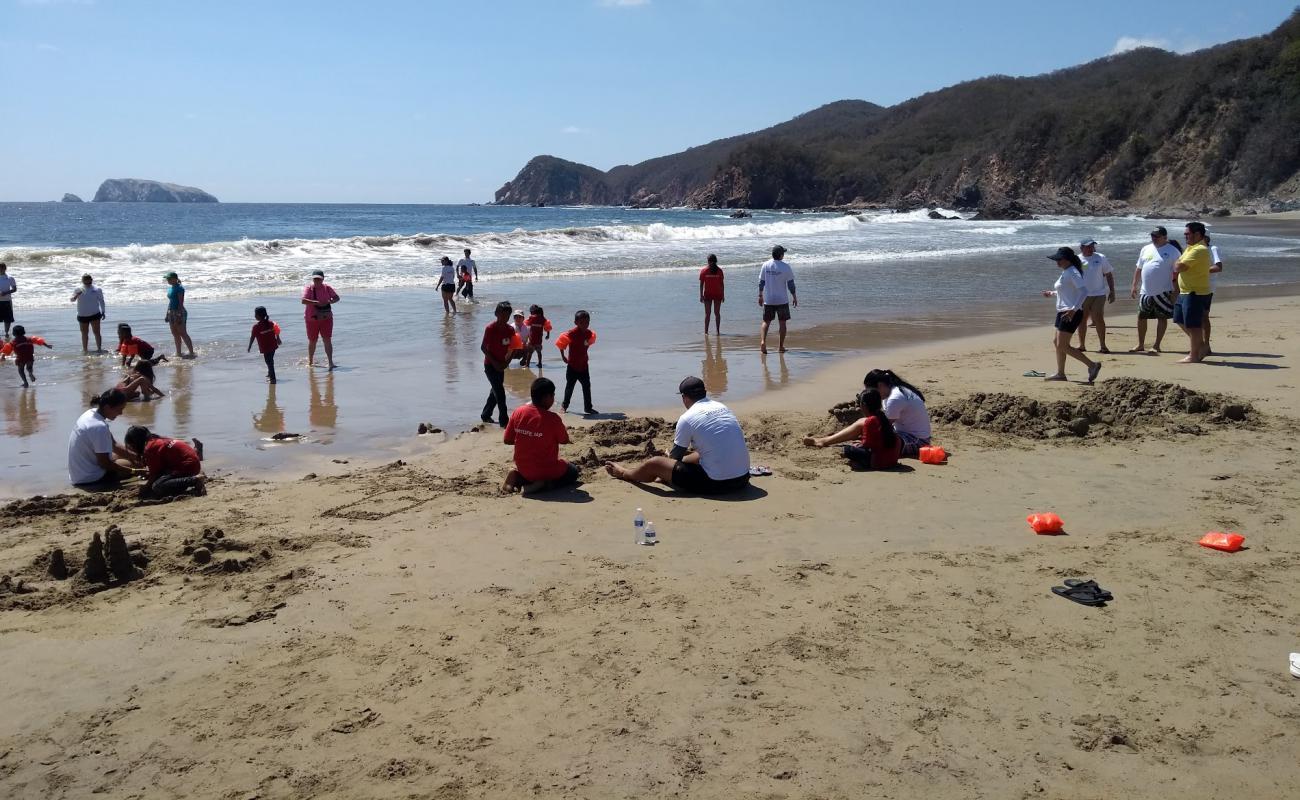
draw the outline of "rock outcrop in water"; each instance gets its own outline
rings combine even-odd
[[[804,208],[884,205],[907,210],[936,206],[981,211],[981,219],[1024,219],[1036,214],[1107,214],[1160,209],[1167,215],[1205,215],[1225,205],[1271,207],[1270,200],[1300,198],[1300,18],[1300,9],[1269,34],[1180,55],[1148,46],[1036,77],[991,76],[958,84],[886,108],[859,100],[834,102],[776,126],[606,171],[552,157],[536,158],[495,196],[498,204],[570,203],[741,208]]]
[[[93,198],[94,202],[153,202],[176,203],[218,203],[218,198],[198,188],[150,180],[134,179],[108,179],[102,183]]]
[[[83,202],[82,198],[74,194],[70,193],[65,193],[62,198],[60,202],[69,203],[79,203]]]

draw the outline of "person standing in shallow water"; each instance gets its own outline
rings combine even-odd
[[[767,354],[767,336],[769,325],[773,319],[778,320],[779,330],[779,352],[786,352],[786,336],[791,304],[797,309],[798,303],[793,271],[783,260],[786,251],[783,246],[777,245],[772,249],[772,258],[763,265],[760,272],[758,296],[758,303],[763,310],[760,332],[760,352]]]
[[[492,424],[492,415],[494,408],[498,415],[498,424],[503,428],[507,427],[508,416],[504,383],[505,371],[508,365],[513,342],[518,338],[514,327],[510,322],[513,309],[509,302],[503,301],[497,304],[495,311],[495,320],[486,326],[480,348],[484,356],[484,370],[490,385],[490,391],[481,414],[481,421]]]
[[[101,321],[106,318],[106,307],[102,290],[93,284],[93,277],[86,273],[82,278],[82,286],[75,290],[71,297],[71,302],[77,303],[77,314],[84,354],[88,354],[88,333],[93,330],[97,353],[102,351]]]
[[[7,264],[0,262],[0,320],[4,326],[4,336],[8,338],[14,319],[12,300],[12,296],[18,289],[16,281],[7,274]]]
[[[700,300],[704,307],[704,333],[708,335],[711,313],[715,323],[715,333],[720,336],[721,305],[725,298],[724,287],[724,274],[718,263],[716,255],[710,254],[707,258],[707,266],[699,273],[700,293]]]
[[[195,354],[191,338],[187,331],[187,324],[188,312],[185,306],[185,290],[176,272],[169,272],[164,275],[165,282],[170,286],[167,292],[168,308],[165,318],[169,325],[174,340],[177,358],[194,358]],[[189,352],[182,356],[182,341]]]
[[[315,366],[314,358],[318,338],[322,340],[330,371],[337,367],[332,357],[332,330],[333,326],[332,305],[340,300],[339,296],[329,285],[325,284],[323,271],[318,269],[312,272],[312,283],[304,289],[301,301],[304,307],[305,322],[308,339],[308,366]]]

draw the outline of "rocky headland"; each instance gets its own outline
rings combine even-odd
[[[80,203],[84,201],[77,194],[65,193],[60,202],[67,203]]]
[[[151,180],[133,179],[108,179],[101,184],[93,198],[94,202],[152,202],[175,203],[219,203],[216,197],[198,188]]]

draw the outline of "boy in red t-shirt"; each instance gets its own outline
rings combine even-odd
[[[497,303],[495,311],[495,321],[486,326],[480,348],[484,355],[484,367],[491,389],[481,414],[481,420],[489,424],[493,422],[492,415],[494,408],[498,413],[498,423],[503,428],[507,426],[507,412],[504,382],[505,371],[509,363],[512,351],[522,347],[518,333],[510,322],[513,308],[507,300]]]
[[[206,478],[202,473],[203,444],[195,438],[193,447],[183,441],[159,436],[150,432],[148,428],[141,426],[131,426],[124,437],[127,449],[144,462],[147,474],[140,494],[161,497],[180,495],[193,490],[195,494],[204,495]]]
[[[281,344],[280,327],[271,320],[265,307],[259,305],[255,310],[255,323],[252,327],[250,338],[246,352],[250,352],[255,340],[267,366],[267,379],[270,384],[276,384],[276,378],[274,360],[274,354]]]
[[[21,325],[16,325],[12,327],[13,338],[6,349],[10,349],[15,357],[16,365],[20,374],[23,388],[29,388],[28,375],[34,384],[34,346],[39,345],[53,349],[42,337],[26,337],[25,327]]]
[[[537,367],[542,368],[542,346],[543,338],[549,339],[552,328],[552,324],[545,317],[541,306],[534,304],[529,309],[530,315],[525,322],[527,333],[525,345],[524,367],[530,366],[533,353],[537,355]]]
[[[561,407],[567,413],[576,382],[582,384],[585,415],[594,415],[598,413],[592,406],[588,354],[588,349],[596,342],[596,333],[590,329],[590,314],[584,310],[580,310],[574,315],[575,326],[558,337],[556,343],[562,359],[566,364],[566,386]]]
[[[544,377],[535,380],[530,387],[531,402],[516,409],[511,416],[504,434],[504,444],[513,445],[515,469],[510,470],[501,487],[503,494],[518,490],[527,495],[571,485],[578,481],[579,469],[559,458],[559,445],[568,444],[570,440],[564,422],[550,410],[555,400],[555,383]]]
[[[846,445],[843,449],[843,455],[857,468],[868,470],[890,469],[897,466],[901,450],[901,440],[884,412],[881,394],[875,389],[865,389],[859,395],[858,400],[863,416],[842,430],[825,437],[804,437],[803,445],[820,448],[859,439],[859,445]]]

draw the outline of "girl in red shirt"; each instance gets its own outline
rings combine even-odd
[[[705,309],[704,330],[707,337],[711,313],[715,320],[715,333],[720,336],[720,307],[724,299],[724,273],[718,265],[716,255],[710,254],[707,258],[707,266],[699,272],[700,292],[700,300]]]
[[[897,465],[901,449],[901,440],[883,410],[883,403],[880,393],[875,389],[865,389],[859,394],[858,399],[863,416],[842,430],[825,437],[804,437],[803,445],[820,448],[859,439],[859,444],[845,446],[842,453],[856,467],[867,470],[889,469]]]
[[[142,493],[162,497],[180,495],[193,490],[195,494],[205,494],[205,479],[201,466],[203,447],[201,440],[193,439],[194,447],[181,440],[162,437],[151,433],[147,427],[133,425],[124,436],[127,449],[144,462],[147,473]]]
[[[28,377],[35,383],[34,368],[34,345],[40,345],[52,350],[52,346],[39,336],[26,337],[25,327],[21,325],[15,325],[12,330],[14,335],[12,340],[5,345],[5,355],[12,351],[22,382],[23,388],[29,388]]]

